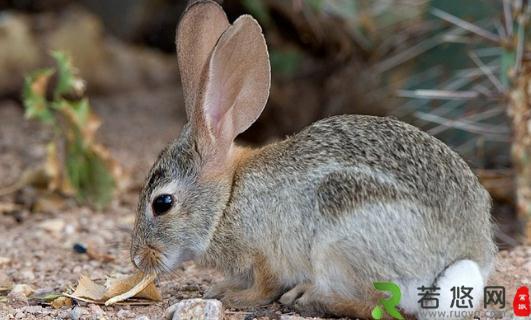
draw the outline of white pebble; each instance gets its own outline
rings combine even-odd
[[[223,307],[220,301],[213,299],[186,299],[188,300],[183,300],[173,305],[166,310],[165,318],[168,320],[190,320],[194,319],[215,320],[219,320],[223,319]]]

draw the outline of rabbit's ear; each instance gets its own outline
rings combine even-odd
[[[270,86],[270,66],[266,42],[259,25],[250,15],[242,15],[222,35],[212,52],[203,85],[201,100],[196,113],[199,117],[194,120],[200,132],[208,133],[207,137],[210,145],[214,148],[216,153],[227,153],[237,135],[246,130],[259,116],[263,110],[268,99]]]
[[[188,7],[182,17],[177,29],[176,38],[176,45],[178,61],[184,95],[187,117],[191,120],[200,88],[201,78],[208,63],[210,55],[218,40],[223,33],[230,25],[224,11],[218,3],[211,1],[200,1],[194,3]]]

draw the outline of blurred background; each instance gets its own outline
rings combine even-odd
[[[529,145],[527,132],[529,57],[529,43],[525,40],[529,10],[527,1],[470,0],[220,0],[231,21],[243,13],[250,13],[261,22],[269,46],[273,78],[270,100],[262,116],[241,138],[244,144],[261,144],[282,138],[321,118],[336,114],[352,113],[396,117],[417,126],[444,141],[465,158],[476,171],[495,199],[494,215],[500,224],[500,241],[507,245],[516,245],[523,233],[529,195],[526,162]],[[175,54],[175,27],[189,0],[47,0],[0,0],[0,107],[23,108],[21,92],[25,76],[34,70],[53,64],[50,50],[60,50],[72,58],[72,63],[84,81],[95,112],[103,118],[104,142],[116,143],[120,147],[109,150],[140,180],[154,155],[147,158],[143,169],[131,170],[142,157],[133,159],[122,146],[158,149],[178,133],[179,125],[167,131],[159,130],[173,121],[181,124],[185,121]],[[5,142],[1,153],[18,152],[20,157],[3,167],[6,184],[17,180],[17,172],[32,163],[25,158],[38,158],[44,151],[28,153],[22,139],[20,143]],[[129,134],[124,131],[134,126],[138,129]]]

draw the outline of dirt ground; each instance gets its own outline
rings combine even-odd
[[[184,115],[179,107],[182,97],[176,88],[164,88],[156,91],[130,93],[93,100],[94,110],[105,120],[100,133],[102,141],[125,167],[133,179],[131,190],[119,195],[109,208],[102,212],[96,212],[88,207],[80,207],[71,201],[62,201],[59,206],[54,202],[37,202],[32,213],[22,209],[15,213],[0,215],[0,288],[2,281],[29,285],[39,293],[62,292],[75,285],[81,274],[89,275],[93,279],[104,279],[106,275],[116,273],[127,274],[133,271],[128,255],[129,235],[133,222],[138,190],[150,165],[162,147],[178,133],[184,121]],[[98,306],[81,302],[74,308],[55,309],[39,302],[30,300],[28,306],[18,307],[8,303],[4,293],[0,292],[0,319],[158,319],[162,317],[166,308],[181,299],[201,296],[211,282],[220,276],[209,270],[200,270],[190,263],[178,270],[175,275],[164,277],[158,281],[163,294],[163,301],[149,306]],[[44,155],[43,143],[50,135],[37,124],[24,120],[22,108],[14,102],[5,101],[0,103],[0,187],[14,182],[24,169],[35,165]],[[531,247],[522,246],[511,250],[499,252],[495,274],[489,284],[504,286],[507,293],[505,310],[512,311],[512,300],[518,286],[531,286]],[[279,319],[281,314],[295,314],[275,304],[270,306],[245,311],[225,310],[226,319]],[[113,261],[101,261],[73,251],[72,247],[77,242],[114,257]],[[34,201],[32,192],[28,191],[18,195],[24,201]],[[14,201],[12,196],[0,197],[0,205]],[[506,313],[503,318],[510,319],[512,314]]]

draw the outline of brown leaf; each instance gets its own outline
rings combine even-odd
[[[98,285],[83,274],[75,291],[69,296],[75,298],[79,298],[85,301],[101,304],[105,303],[107,305],[114,304],[134,297],[146,299],[159,302],[162,298],[160,292],[154,283],[156,276],[155,274],[145,274],[141,272],[134,273],[136,274],[118,278],[110,278],[106,281],[105,286]]]
[[[82,275],[80,279],[77,287],[71,295],[75,297],[86,298],[95,301],[95,302],[103,300],[106,292],[106,288],[93,282],[91,279],[84,275]]]
[[[163,298],[153,282],[156,278],[156,274],[146,274],[139,272],[134,274],[120,279],[109,279],[108,284],[108,290],[106,295],[109,299],[105,303],[106,305],[110,305],[120,301],[133,297],[145,298],[150,300],[159,301]]]

